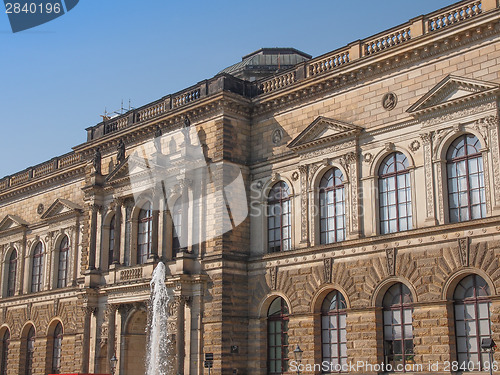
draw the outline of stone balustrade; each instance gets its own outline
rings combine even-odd
[[[336,68],[345,64],[349,63],[350,59],[349,52],[348,48],[343,50],[337,50],[330,54],[325,57],[321,57],[313,60],[308,63],[308,70],[309,76],[313,76],[319,74],[330,71]]]
[[[162,114],[166,111],[167,106],[164,100],[160,102],[156,102],[152,105],[145,108],[139,111],[138,112],[138,118],[140,121],[144,121],[158,116]]]
[[[286,87],[296,82],[296,71],[288,72],[274,77],[261,82],[259,88],[264,93],[270,92],[281,88]]]
[[[33,177],[40,177],[48,174],[56,169],[57,169],[57,165],[53,160],[48,162],[47,162],[40,165],[34,168],[33,173]]]
[[[32,180],[48,175],[56,171],[68,168],[81,162],[81,154],[70,153],[57,158],[55,158],[49,161],[27,169],[11,176],[6,177],[0,180],[0,192],[15,186],[21,185]]]
[[[370,42],[365,43],[363,48],[365,55],[370,55],[377,52],[381,51],[405,42],[411,39],[410,25],[405,27],[381,36],[369,41]]]
[[[137,267],[139,268],[133,268],[127,269],[120,271],[120,280],[123,281],[138,279],[141,279],[143,275],[143,271],[142,267]]]
[[[432,32],[443,28],[478,15],[482,13],[482,1],[473,1],[462,5],[456,8],[450,9],[442,13],[428,17],[427,24],[427,31]]]
[[[173,108],[177,108],[178,107],[183,106],[200,98],[200,90],[201,89],[197,88],[196,89],[181,93],[180,95],[174,96],[173,103]]]

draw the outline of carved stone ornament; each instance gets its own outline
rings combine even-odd
[[[324,276],[323,282],[326,283],[331,283],[332,281],[332,274],[333,258],[325,258],[324,261],[324,271],[323,278]]]
[[[410,143],[409,148],[411,151],[415,153],[415,152],[419,150],[420,146],[420,142],[418,140],[414,140],[414,141]]]
[[[395,147],[394,143],[390,142],[388,142],[384,144],[384,148],[387,152],[394,151]]]
[[[299,178],[299,173],[296,171],[292,173],[292,179],[293,181],[297,181]]]
[[[277,288],[277,280],[278,266],[274,266],[276,267],[271,267],[269,270],[270,274],[271,288],[271,290],[276,290]]]
[[[273,172],[271,177],[271,181],[274,182],[278,181],[280,178],[280,174],[276,172]]]
[[[469,237],[465,237],[467,238],[462,238],[458,239],[458,244],[460,260],[463,267],[467,267],[469,266],[470,246],[470,241]]]
[[[272,140],[273,144],[277,145],[280,144],[283,138],[283,134],[281,129],[275,129],[272,134]]]
[[[397,104],[397,97],[395,93],[389,92],[384,95],[382,99],[382,105],[384,109],[389,111],[395,108]]]
[[[368,152],[369,153],[365,153],[363,157],[364,162],[369,163],[371,163],[373,160],[373,156],[372,154]]]
[[[396,249],[394,248],[387,248],[386,251],[387,268],[389,276],[394,276],[396,271]]]
[[[37,207],[37,213],[40,215],[42,215],[44,211],[44,206],[41,202]]]

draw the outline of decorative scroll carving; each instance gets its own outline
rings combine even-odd
[[[373,160],[373,156],[372,154],[368,152],[369,153],[365,153],[363,157],[363,161],[366,163],[371,164],[371,163]]]
[[[177,315],[177,311],[180,304],[180,302],[178,299],[175,299],[171,300],[167,307],[169,317],[176,317]]]
[[[278,266],[273,267],[269,268],[270,276],[271,290],[276,290],[277,288],[277,282]]]
[[[29,302],[26,306],[26,314],[27,320],[31,320],[32,307],[33,303],[31,302]]]
[[[387,271],[390,276],[395,276],[396,270],[396,256],[397,250],[394,248],[387,248],[386,251]]]
[[[484,178],[485,195],[486,199],[486,208],[487,212],[491,212],[491,205],[490,184],[490,172],[489,168],[483,168]],[[488,167],[489,163],[489,153],[487,152],[483,152],[482,154],[483,160],[483,165]]]
[[[308,181],[309,165],[300,165],[299,168],[300,175],[301,197],[301,243],[309,243],[308,229],[309,231],[308,208]]]
[[[468,237],[464,238],[459,238],[458,241],[458,245],[460,260],[463,267],[468,267],[469,265],[470,253],[470,239],[471,238]]]
[[[332,281],[332,268],[334,260],[333,258],[325,258],[324,261],[324,276],[323,274],[324,279],[323,282],[326,283],[331,283]]]
[[[498,130],[499,122],[499,118],[496,116],[490,116],[485,119],[487,124],[490,136],[490,144],[492,160],[493,172],[493,180],[496,187],[500,186],[500,161],[499,154],[500,156],[499,135]],[[500,206],[500,192],[498,189],[494,189],[494,206]]]
[[[431,219],[434,215],[434,198],[433,177],[432,168],[433,170],[432,161],[432,154],[431,150],[432,144],[432,133],[425,133],[420,135],[423,144],[424,162],[425,183],[426,187],[426,217]]]

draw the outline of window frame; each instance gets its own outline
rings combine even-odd
[[[414,357],[415,354],[414,349],[415,348],[413,330],[413,297],[411,291],[404,283],[398,282],[388,288],[384,295],[382,304],[383,308],[383,336],[384,362],[387,364],[391,364],[394,372],[406,372],[405,369],[406,365],[414,363],[415,362],[408,362],[408,357]],[[398,289],[399,297],[399,303],[389,305],[384,302],[390,292],[392,296],[396,295],[391,291],[397,288]],[[405,326],[410,326],[412,334],[411,337],[411,352],[407,353],[405,343],[410,340],[406,338],[405,331]],[[395,371],[398,365],[395,360],[395,356],[401,356],[403,371]],[[394,339],[394,327],[398,327],[401,332],[401,339]],[[408,295],[412,301],[408,303],[404,301],[404,291],[405,287],[408,291]],[[401,353],[396,353],[394,349],[395,347],[394,342],[400,342],[401,349]],[[394,312],[399,312],[400,322],[394,324]],[[405,312],[410,311],[411,321],[406,323],[405,316]],[[387,336],[386,327],[391,327],[391,335],[390,340]],[[387,321],[386,312],[390,312],[391,318],[391,322]]]
[[[347,309],[347,304],[344,296],[339,290],[332,290],[325,297],[322,303],[321,314],[321,353],[322,363],[326,362],[332,365],[335,359],[338,361],[340,371],[324,371],[324,373],[342,372],[342,366],[347,364],[347,331],[346,327]],[[332,294],[335,294],[336,300],[335,308],[326,310],[324,305]],[[325,344],[330,346],[335,343],[337,346],[337,352],[335,357],[330,351],[330,356],[326,357],[325,354]],[[335,325],[330,325],[325,329],[324,322],[325,318],[329,318],[329,322],[331,323],[331,319],[335,319]],[[332,331],[336,332],[336,342],[331,341],[331,333]],[[342,350],[341,346],[342,344],[346,345],[346,355],[342,357]],[[325,331],[328,331],[329,342],[325,341]],[[344,316],[344,328],[341,327],[341,317]],[[342,341],[342,330],[345,336],[345,341]],[[341,303],[343,303],[343,307],[338,308]]]
[[[381,235],[410,231],[414,228],[413,221],[414,212],[413,201],[413,195],[410,160],[406,154],[400,151],[394,151],[384,157],[378,168],[378,217],[379,221],[378,230]],[[397,158],[398,154],[403,156],[403,162],[406,162],[405,169],[401,170],[397,169],[398,162]],[[382,189],[382,184],[385,183],[389,184],[389,179],[394,179],[394,190],[387,190]],[[388,166],[391,159],[395,167],[393,172],[385,173],[382,171],[385,166]],[[400,202],[399,195],[400,191],[405,191],[405,196],[408,195],[407,189],[409,189],[409,197],[404,202]],[[403,187],[399,186],[398,179],[399,176],[405,176],[405,180],[409,183]],[[399,206],[403,204],[407,205],[407,212],[406,216],[401,216],[400,210]],[[393,205],[389,204],[389,192],[392,191],[395,193],[395,204]],[[390,206],[395,206],[395,218],[390,219]],[[400,220],[406,220],[407,228],[402,230],[400,224]],[[396,220],[396,230],[392,232],[390,222]],[[387,193],[387,205],[383,205],[382,195]],[[384,222],[388,223],[387,231],[384,230]],[[386,221],[382,213],[383,211],[386,211]],[[411,211],[408,215],[408,207]]]
[[[43,270],[43,262],[44,258],[43,253],[44,249],[43,245],[40,240],[36,245],[33,251],[31,266],[31,275],[30,292],[33,293],[39,292],[42,290]]]
[[[319,190],[318,194],[319,204],[319,244],[329,244],[341,242],[346,240],[347,234],[346,207],[346,196],[344,176],[343,172],[336,166],[325,171],[319,183]],[[328,204],[327,198],[329,193],[333,194],[333,204]],[[343,213],[338,215],[337,211],[337,203],[342,206]],[[328,216],[328,207],[333,205],[333,216]],[[341,190],[342,199],[339,203],[337,200],[337,191]],[[343,228],[336,227],[339,219],[341,218],[343,222]],[[333,218],[334,226],[332,230],[328,225],[328,222]],[[330,232],[333,232],[334,238],[332,242],[328,240]],[[338,231],[343,231],[343,239],[338,239]],[[324,220],[326,223],[326,230],[322,231],[322,224]],[[332,179],[326,179],[326,176],[330,173],[332,173]],[[342,184],[336,184],[337,178],[341,178]],[[328,187],[328,181],[333,181],[332,185]],[[336,175],[336,172],[340,173],[340,177]],[[323,181],[327,182],[325,186],[323,186]],[[323,241],[323,234],[325,238]]]
[[[59,321],[54,330],[52,338],[53,342],[52,343],[52,374],[59,374],[61,370],[62,347],[63,333],[63,329],[62,325]]]
[[[59,245],[59,253],[57,277],[57,288],[65,288],[67,285],[68,272],[69,264],[69,258],[70,250],[69,239],[66,234],[62,239]],[[63,272],[65,276],[61,277],[61,272]]]
[[[137,256],[136,263],[139,265],[147,263],[148,259],[151,254],[153,229],[153,211],[151,202],[148,202],[143,205],[139,211],[138,217],[137,230]],[[146,240],[145,242],[141,242],[142,236],[145,236]]]
[[[6,294],[7,292],[7,297],[11,297],[15,296],[16,289],[17,269],[18,254],[16,249],[13,249],[10,255],[8,264],[7,281],[7,287]]]
[[[292,197],[290,185],[282,180],[273,184],[268,194],[266,211],[267,215],[267,253],[274,253],[292,250],[292,217],[291,213],[292,209]],[[274,238],[271,242],[270,237],[270,232],[276,233],[277,229],[279,230],[280,237],[278,241]],[[271,218],[276,224],[276,220],[279,220],[279,227],[275,225],[271,227]],[[284,237],[283,232],[288,228],[288,237]],[[285,215],[289,225],[283,225]],[[279,214],[274,213],[275,207],[279,207]],[[279,193],[274,189],[278,187]],[[279,195],[277,199],[274,198],[275,195]],[[284,207],[288,209],[284,212]],[[279,243],[279,247],[275,245]],[[285,192],[286,196],[282,193]]]
[[[285,374],[289,369],[289,339],[288,334],[289,310],[287,302],[281,297],[276,297],[269,306],[267,316],[267,371],[269,375]],[[275,301],[280,301],[280,309],[278,314],[270,314],[271,309]],[[280,363],[281,371],[279,372],[271,372],[271,362]],[[276,341],[276,337],[280,336],[280,345],[271,345],[271,335],[275,335],[275,343]],[[272,323],[279,322],[279,332],[271,332]],[[281,358],[275,358],[271,356],[272,350],[276,350],[279,348]]]
[[[2,338],[1,360],[0,363],[0,375],[7,375],[8,369],[8,365],[9,347],[11,335],[10,334],[10,330],[8,329],[7,328]]]
[[[485,361],[482,357],[486,354],[481,350],[481,344],[482,338],[491,338],[492,334],[491,325],[491,295],[488,283],[480,276],[476,274],[472,274],[464,277],[458,282],[453,295],[453,305],[455,333],[456,353],[456,357],[460,367],[462,363],[459,358],[461,353],[467,356],[466,364],[467,371],[469,363],[479,364],[479,369],[474,368],[472,371],[485,371],[484,362],[489,361],[488,357]],[[467,278],[472,278],[473,297],[466,297],[462,299],[456,298],[457,289]],[[470,351],[470,347],[468,339],[470,337],[466,329],[467,322],[473,322],[475,329],[475,341],[477,352]],[[482,280],[486,288],[487,296],[478,296],[478,278]],[[486,304],[488,313],[486,319],[480,318],[479,304]],[[480,321],[488,321],[488,327],[489,335],[481,335]],[[473,305],[473,308],[475,317],[471,319],[466,319],[467,306]],[[465,337],[466,352],[459,352],[459,338]],[[457,312],[459,306],[463,306],[464,319],[458,319]],[[459,322],[463,322],[465,335],[459,335]],[[479,362],[474,362],[470,359],[472,354],[478,354]]]
[[[457,223],[480,219],[487,216],[487,202],[485,174],[484,172],[485,168],[483,156],[481,151],[482,146],[481,142],[477,136],[471,133],[465,133],[453,139],[446,150],[446,185],[447,191],[448,219],[449,223]],[[478,175],[479,184],[478,188],[471,189],[471,176],[469,162],[476,160],[482,171],[471,175]],[[457,157],[450,157],[454,150],[460,150],[455,145],[463,140],[464,155]],[[479,204],[473,204],[471,195],[474,190],[478,190],[480,199]],[[465,178],[466,184],[466,191],[459,191],[459,178]],[[460,193],[467,195],[467,206],[460,206]],[[473,210],[472,209],[473,206],[479,206],[480,212],[480,217],[472,217]],[[458,174],[460,162],[464,162],[465,174],[460,176]],[[450,183],[456,179],[457,191],[451,193]],[[458,205],[452,208],[452,196],[458,194],[457,199]],[[467,209],[468,218],[464,219],[461,218],[461,210],[465,208]],[[469,154],[468,146],[474,147],[477,152]],[[457,210],[457,220],[453,220],[452,210]],[[450,173],[450,168],[454,168],[456,176],[454,178]],[[476,139],[474,143],[469,143],[468,140],[470,138]],[[481,192],[485,199],[481,201]],[[476,144],[480,147],[475,147]]]
[[[26,337],[26,347],[25,370],[25,375],[32,375],[33,371],[33,363],[35,347],[35,336],[36,334],[35,329],[33,325],[31,325],[31,326]]]

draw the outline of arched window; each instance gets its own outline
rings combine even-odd
[[[280,181],[273,186],[269,193],[268,202],[268,251],[272,253],[273,252],[286,251],[291,249],[291,211],[290,190],[286,182]]]
[[[412,303],[413,301],[411,293],[407,286],[401,283],[397,283],[390,288],[386,293],[383,300],[384,345],[384,351],[385,363],[392,365],[393,369],[399,368],[404,368],[406,364],[410,364],[414,363],[413,341],[412,318]]]
[[[450,222],[458,222],[482,218],[486,216],[486,201],[482,155],[480,151],[481,145],[478,139],[473,135],[467,134],[459,137],[451,144],[448,150],[447,155],[448,193]]]
[[[32,325],[27,335],[26,348],[25,374],[28,375],[32,375],[33,369],[33,363],[35,344],[35,330],[33,326]]]
[[[111,220],[110,222],[109,231],[109,237],[108,262],[108,266],[112,264],[113,262],[114,256],[115,236],[115,222],[116,216],[114,215]]]
[[[172,210],[172,256],[174,259],[180,250],[181,252],[181,241],[180,241],[182,233],[182,198],[178,198],[175,203]]]
[[[58,277],[57,286],[59,288],[63,288],[67,286],[68,263],[69,259],[69,241],[67,236],[64,236],[60,244],[59,249]]]
[[[138,231],[137,261],[138,264],[145,264],[148,258],[151,253],[152,233],[152,219],[153,221],[151,203],[149,202],[142,207],[139,214]]]
[[[282,374],[288,371],[288,321],[289,309],[284,299],[278,296],[271,304],[268,311],[268,366],[269,374]]]
[[[395,152],[386,157],[383,161],[379,169],[379,197],[380,233],[385,234],[408,230],[412,229],[411,183],[410,182],[409,165],[407,157],[403,154],[399,152]]]
[[[344,178],[342,172],[337,168],[333,168],[325,173],[320,182],[319,198],[320,208],[320,244],[328,244],[345,240],[346,235],[345,214],[345,199]]]
[[[1,358],[0,369],[0,374],[3,375],[7,375],[8,363],[9,346],[10,340],[10,331],[7,329],[4,334],[2,340]]]
[[[41,242],[38,242],[35,248],[33,253],[32,264],[31,290],[31,292],[40,292],[42,285],[43,261],[43,247]]]
[[[344,297],[340,292],[335,290],[329,293],[323,301],[321,312],[322,346],[322,361],[329,363],[331,371],[339,372],[340,366],[347,365],[347,351],[346,328],[346,302]]]
[[[61,352],[63,335],[63,331],[61,323],[58,323],[54,330],[53,341],[52,365],[52,373],[56,374],[60,374],[61,360]]]
[[[10,255],[8,267],[7,286],[7,296],[9,297],[14,296],[15,292],[16,279],[17,269],[17,251],[12,249],[12,253]]]
[[[457,355],[460,368],[471,370],[483,371],[488,369],[489,360],[487,353],[481,351],[481,343],[482,339],[491,337],[490,318],[490,299],[489,301],[490,290],[488,285],[484,279],[477,275],[469,275],[461,280],[455,289],[454,296],[455,325],[457,345]]]

